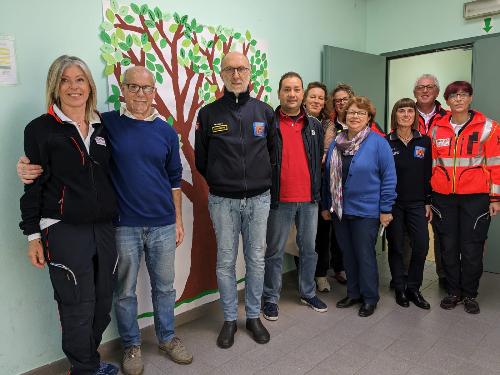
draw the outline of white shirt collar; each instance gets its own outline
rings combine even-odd
[[[417,108],[417,109],[419,113],[424,119],[425,123],[427,124],[432,117],[433,117],[436,112],[436,105],[434,105],[433,109],[430,113],[426,114],[421,111]]]
[[[126,108],[126,104],[124,104],[122,103],[120,107],[120,116],[124,115],[128,117],[133,119],[137,119],[134,115],[130,113],[130,111]],[[153,121],[158,117],[160,116],[159,112],[155,109],[157,108],[152,107],[152,114],[144,119],[143,121],[145,121],[149,122]]]
[[[76,126],[78,126],[77,122],[71,119],[63,113],[61,109],[55,104],[53,104],[53,108],[54,112],[62,121],[70,123]],[[93,116],[90,121],[89,125],[90,125],[102,122],[96,112],[95,114],[94,112]]]

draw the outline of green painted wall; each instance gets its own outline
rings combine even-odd
[[[484,23],[483,19],[465,20],[463,16],[463,4],[468,1],[446,0],[367,0],[366,43],[366,51],[377,54],[449,41],[487,34],[483,29]],[[500,31],[500,15],[492,16],[492,28],[488,33],[495,33]]]
[[[12,87],[0,87],[0,168],[2,175],[0,182],[0,299],[0,374],[18,374],[64,357],[60,347],[60,326],[47,272],[37,270],[29,264],[26,255],[26,240],[18,229],[19,215],[19,198],[23,190],[15,174],[15,164],[22,151],[22,137],[24,125],[44,111],[44,83],[48,66],[60,54],[74,54],[84,59],[90,66],[97,84],[99,109],[105,110],[106,82],[101,73],[103,66],[99,58],[98,25],[102,22],[101,1],[53,0],[47,1],[19,0],[2,2],[0,13],[0,34],[13,35],[16,39],[19,85]],[[292,69],[302,73],[305,82],[320,79],[320,53],[324,44],[359,50],[365,50],[366,27],[366,0],[315,0],[307,3],[298,0],[280,1],[255,0],[251,2],[182,0],[163,1],[149,2],[162,8],[196,17],[199,22],[210,25],[222,25],[253,32],[254,37],[267,42],[272,86],[276,87],[281,74]],[[113,323],[105,335],[106,340],[117,337],[116,329]],[[349,19],[349,30],[340,25]],[[277,103],[276,95],[273,91],[273,104]]]

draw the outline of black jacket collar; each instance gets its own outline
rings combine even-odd
[[[236,97],[235,93],[228,91],[224,86],[224,93],[222,99],[226,102],[233,104],[243,104],[248,101],[250,97],[250,93],[248,87],[245,92],[241,93]]]
[[[397,133],[394,129],[389,135],[389,140],[391,141],[395,141],[399,140],[399,136],[398,138]],[[413,128],[412,133],[413,139],[417,139],[422,137],[421,133],[418,130],[414,129]]]

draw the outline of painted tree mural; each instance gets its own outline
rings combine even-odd
[[[185,173],[182,183],[182,191],[193,204],[193,228],[191,250],[191,270],[183,293],[178,301],[194,298],[205,291],[217,288],[215,273],[216,250],[215,237],[209,217],[207,205],[208,188],[203,178],[196,170],[191,132],[199,109],[205,104],[212,102],[222,95],[223,84],[219,76],[222,57],[230,51],[240,51],[248,57],[251,63],[251,88],[253,95],[268,103],[271,90],[268,77],[268,62],[266,54],[259,49],[257,41],[253,39],[250,31],[240,32],[220,26],[215,27],[202,25],[197,20],[186,15],[164,11],[158,7],[152,8],[146,4],[141,5],[133,3],[125,5],[113,0],[104,11],[105,19],[100,26],[101,56],[105,63],[104,74],[117,84],[111,84],[111,94],[107,100],[118,110],[122,99],[118,85],[121,74],[128,66],[135,65],[144,66],[155,74],[158,90],[154,102],[156,109],[179,134],[181,150],[190,168],[190,176]]]

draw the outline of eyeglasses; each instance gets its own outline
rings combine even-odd
[[[453,93],[448,96],[448,100],[466,99],[470,97],[470,94],[466,93]]]
[[[345,103],[349,101],[349,97],[343,97],[345,98],[335,99],[334,98],[334,102],[338,104],[343,103]]]
[[[354,117],[363,117],[368,115],[368,112],[364,111],[347,111],[346,114],[347,116]]]
[[[226,67],[222,69],[222,72],[232,75],[237,71],[239,75],[247,74],[250,69],[247,67],[242,66],[238,67]]]
[[[130,84],[124,83],[125,87],[126,85],[128,89],[131,93],[138,93],[142,88],[143,93],[146,94],[150,94],[154,92],[155,88],[155,87],[147,85],[143,86],[142,86],[135,84]]]
[[[424,91],[425,89],[430,90],[432,90],[436,88],[436,85],[432,84],[428,84],[430,85],[418,85],[414,88],[418,91]]]

